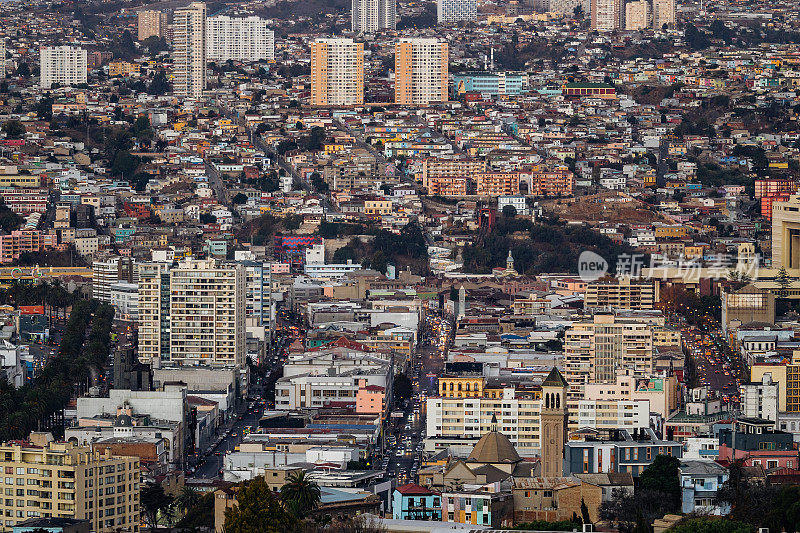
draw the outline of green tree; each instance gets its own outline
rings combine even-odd
[[[515,206],[508,204],[503,207],[502,212],[503,217],[508,218],[513,218],[517,215],[517,211],[515,207]]]
[[[1,198],[0,201],[0,228],[4,231],[8,233],[19,228],[24,221],[25,220],[7,206]]]
[[[681,498],[680,477],[679,472],[680,460],[674,456],[658,455],[648,467],[643,470],[639,477],[639,488],[643,490],[648,490],[662,493],[672,508],[677,511],[679,509]]]
[[[395,400],[398,403],[408,399],[412,396],[413,390],[411,381],[407,375],[403,373],[400,373],[395,376],[393,383],[393,392]]]
[[[304,471],[298,471],[289,475],[286,482],[281,488],[280,492],[282,501],[287,508],[297,517],[301,519],[305,517],[319,505],[321,497],[321,492],[319,486],[307,476]]]
[[[632,533],[652,533],[652,529],[649,523],[644,518],[641,513],[638,513],[635,525]]]
[[[28,64],[24,62],[17,67],[16,74],[17,76],[26,78],[30,76],[31,74],[30,68]]]
[[[168,47],[166,41],[163,37],[151,36],[141,42],[143,47],[147,49],[150,54],[153,55],[158,54],[159,52],[168,50]]]
[[[590,518],[589,511],[587,506],[583,498],[581,500],[581,505],[580,507],[582,523],[585,524],[591,524],[592,522]]]
[[[781,266],[781,267],[776,275],[776,281],[781,289],[781,294],[785,295],[787,288],[792,284],[792,280],[787,272],[785,267]]]
[[[173,498],[164,491],[164,487],[158,483],[148,483],[141,489],[140,496],[140,503],[144,517],[146,523],[155,531],[161,514],[165,513],[173,504]]]
[[[207,493],[200,498],[197,503],[188,509],[185,514],[175,525],[178,530],[197,531],[201,528],[207,528],[212,531],[214,527],[214,493]]]
[[[246,203],[248,199],[247,195],[246,195],[242,193],[238,193],[233,197],[232,202],[237,205],[245,204]]]
[[[165,72],[162,68],[155,75],[150,83],[147,88],[147,93],[151,95],[163,95],[170,91],[170,85]]]
[[[2,132],[5,133],[7,138],[12,139],[20,139],[25,135],[26,131],[25,126],[18,120],[10,120],[3,123],[2,128]]]
[[[190,509],[198,503],[202,496],[199,490],[193,487],[185,485],[178,496],[176,497],[175,502],[176,506],[185,514]]]
[[[111,174],[125,178],[130,178],[138,167],[140,162],[139,157],[132,155],[128,150],[120,150],[114,157],[111,168]]]
[[[755,529],[753,525],[724,518],[718,517],[699,517],[682,521],[668,530],[668,533],[753,533]]]
[[[225,519],[224,526],[226,533],[288,533],[294,531],[298,524],[296,519],[286,512],[279,502],[273,495],[263,476],[259,476],[242,487],[237,494],[237,505],[225,511]]]

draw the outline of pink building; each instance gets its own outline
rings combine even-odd
[[[9,263],[19,258],[22,253],[31,252],[38,252],[56,245],[57,241],[56,235],[44,233],[38,230],[23,229],[13,231],[9,234],[0,236],[0,263]]]
[[[356,414],[379,414],[383,412],[385,396],[385,391],[384,387],[373,385],[364,385],[363,380],[356,394]]]
[[[798,467],[798,450],[793,440],[792,434],[774,429],[774,422],[751,418],[741,418],[735,421],[736,430],[734,434],[730,429],[720,430],[719,462],[732,462],[736,460],[743,460],[746,466],[760,465],[768,471],[780,468],[786,468],[793,469]]]

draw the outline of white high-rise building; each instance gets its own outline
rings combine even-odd
[[[247,61],[274,60],[274,32],[268,28],[267,20],[254,16],[243,18],[236,18],[222,15],[207,18],[207,59],[218,61]]]
[[[590,0],[550,0],[548,10],[553,13],[559,13],[570,17],[574,16],[576,8],[580,6],[584,16],[589,18],[591,10],[591,4]]]
[[[245,301],[246,273],[243,265],[220,265],[214,260],[195,260],[187,259],[174,266],[163,263],[145,263],[140,266],[139,300],[139,357],[142,362],[158,361],[163,365],[243,365],[245,353],[246,309]]]
[[[56,46],[54,47],[41,47],[40,52],[40,84],[42,88],[51,88],[53,84],[59,84],[65,86],[87,83],[87,51],[81,48],[68,46]]]
[[[201,97],[206,85],[206,4],[201,2],[193,2],[188,6],[176,10],[173,17],[174,79],[173,90],[176,95],[185,96],[193,98]]]
[[[630,31],[641,30],[650,26],[650,12],[649,3],[645,0],[639,0],[627,3],[625,9],[625,29]]]
[[[591,0],[591,28],[600,32],[611,31],[623,28],[624,20],[624,13],[623,0]]]
[[[438,23],[449,23],[461,21],[473,21],[477,19],[477,5],[476,0],[438,0],[437,5],[437,17]]]
[[[676,23],[676,0],[653,0],[653,27],[657,30],[661,30],[665,24],[669,27],[674,27]]]
[[[143,41],[151,36],[158,37],[165,37],[167,30],[168,21],[166,13],[154,10],[138,11],[137,18],[138,41]]]
[[[6,68],[6,44],[4,38],[0,37],[0,78],[4,78],[6,75],[5,66]]]
[[[380,30],[387,29],[394,30],[396,27],[396,0],[352,0],[352,30],[357,33],[374,33]]]
[[[742,398],[741,409],[742,416],[749,418],[759,418],[776,422],[778,421],[779,397],[779,383],[772,380],[772,372],[766,372],[762,375],[761,381],[741,383],[740,387],[741,397]]]

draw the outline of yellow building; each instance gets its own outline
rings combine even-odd
[[[778,410],[784,412],[800,412],[800,351],[794,351],[791,362],[787,364],[770,364],[758,363],[751,366],[751,382],[761,382],[762,378],[765,373],[771,373],[773,382],[778,383]]]
[[[139,503],[140,483],[140,471],[139,458],[95,453],[90,448],[69,443],[54,443],[50,434],[32,433],[30,442],[23,443],[17,442],[0,445],[0,468],[4,470],[5,497],[0,500],[0,512],[3,516],[2,531],[10,531],[15,524],[36,517],[57,517],[89,520],[95,532],[139,531],[140,515]]]
[[[680,238],[686,236],[688,233],[688,228],[683,226],[656,226],[654,231],[656,239],[671,238]]]
[[[8,174],[0,174],[0,187],[40,188],[41,179],[38,175]]]
[[[438,379],[440,396],[444,398],[478,398],[483,397],[484,378],[480,376],[440,376]]]
[[[355,42],[351,39],[324,38],[315,40],[311,45],[311,105],[318,106],[342,106],[361,105],[364,101],[364,67],[363,62],[364,44]]]
[[[138,74],[140,70],[140,64],[123,61],[114,61],[109,64],[109,76],[113,77],[118,76],[129,76],[132,74]]]
[[[364,206],[365,214],[368,215],[390,215],[392,212],[392,200],[376,199],[371,200],[365,200]]]
[[[447,101],[449,84],[448,79],[448,44],[437,39],[427,38],[403,38],[396,44],[395,53],[395,103],[405,105],[426,106],[432,103]]]

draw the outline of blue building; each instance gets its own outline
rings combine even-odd
[[[442,517],[440,494],[414,483],[410,483],[396,488],[393,494],[392,507],[393,519],[415,520],[441,521]]]
[[[584,441],[570,441],[565,444],[564,461],[564,475],[568,476],[573,474],[586,473],[629,472],[635,478],[660,455],[667,455],[682,458],[682,443],[660,439],[651,428],[634,429],[632,434],[623,429],[610,430],[606,437],[587,435]]]
[[[467,92],[477,92],[485,96],[512,95],[518,95],[527,91],[528,85],[528,80],[525,74],[517,72],[466,72],[453,75],[453,93],[457,95]]]
[[[729,477],[728,470],[721,465],[713,461],[703,461],[689,460],[682,461],[679,469],[682,494],[682,513],[688,513],[697,512],[702,514],[727,515],[731,508],[727,505],[720,506],[716,504],[717,492]]]

